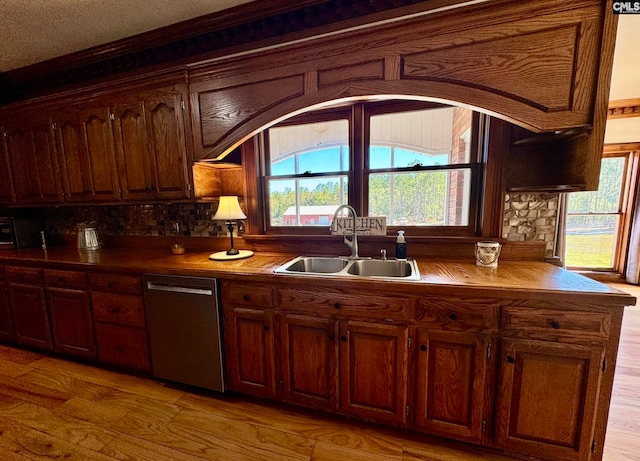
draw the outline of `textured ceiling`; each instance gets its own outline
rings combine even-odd
[[[0,0],[0,72],[6,71],[110,42],[123,38],[246,3],[251,0]]]
[[[123,38],[246,3],[251,0],[0,0],[0,72],[6,71],[110,42]],[[619,27],[611,95],[611,100],[640,97],[640,42],[637,38],[637,32],[640,28],[640,15],[620,15]]]

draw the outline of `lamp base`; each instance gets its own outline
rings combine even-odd
[[[243,259],[253,256],[254,252],[249,250],[239,250],[238,254],[233,255],[229,255],[226,251],[222,251],[214,253],[212,253],[209,257],[210,260],[223,261]]]

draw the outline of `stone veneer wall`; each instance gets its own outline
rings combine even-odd
[[[550,258],[554,257],[558,217],[559,194],[507,194],[505,204],[503,231],[502,237],[511,241],[544,241],[546,245],[545,257]]]
[[[77,224],[95,221],[99,233],[103,235],[164,236],[226,236],[228,232],[223,221],[212,221],[212,217],[217,209],[217,202],[205,203],[166,204],[72,207],[47,208],[44,213],[47,226],[47,232],[53,234],[77,234]],[[244,227],[240,222],[237,229],[242,236]],[[180,233],[175,233],[175,223],[179,224]]]

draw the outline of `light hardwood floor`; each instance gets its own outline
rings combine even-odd
[[[212,460],[417,461],[509,461],[513,458],[472,447],[395,429],[384,428],[291,407],[266,403],[248,398],[193,391],[137,376],[133,376],[6,346],[0,346],[0,460],[117,460],[181,461]],[[640,461],[640,308],[628,308],[625,315],[604,457],[605,461]],[[640,289],[621,285],[616,286],[640,297]]]

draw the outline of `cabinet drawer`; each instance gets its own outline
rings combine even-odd
[[[6,267],[6,275],[7,281],[15,283],[38,285],[43,285],[43,269],[36,268],[20,267]]]
[[[291,288],[283,288],[278,290],[279,296],[279,307],[286,310],[313,312],[321,314],[352,315],[369,318],[377,318],[397,320],[413,319],[415,314],[415,305],[412,299],[393,296],[387,296],[365,291],[348,290],[348,292],[339,290],[323,289],[316,291],[308,291]]]
[[[144,327],[146,325],[145,320],[143,300],[142,297],[112,293],[92,292],[92,297],[94,320],[97,322],[103,322]]]
[[[45,270],[44,275],[45,282],[48,287],[73,288],[86,288],[87,284],[86,279],[86,274],[82,272],[59,270]]]
[[[501,320],[503,330],[507,333],[513,333],[520,337],[548,339],[558,336],[570,336],[584,339],[603,340],[608,338],[610,330],[610,315],[604,312],[570,311],[547,309],[530,309],[511,307],[504,307],[502,311]]]
[[[147,337],[145,331],[141,329],[103,324],[96,324],[95,328],[99,360],[103,362],[146,371],[150,371],[150,364]]]
[[[231,304],[239,306],[254,307],[260,308],[267,307],[272,307],[274,304],[274,287],[266,285],[260,285],[237,282],[222,281],[222,299],[225,304]]]
[[[90,274],[90,285],[92,290],[114,292],[118,293],[141,294],[142,290],[141,279],[135,276],[107,274]]]
[[[497,329],[499,322],[499,307],[472,303],[467,305],[464,300],[428,299],[429,300],[422,299],[418,302],[417,315],[417,319],[421,325],[430,328],[457,331],[478,331],[490,329]]]

